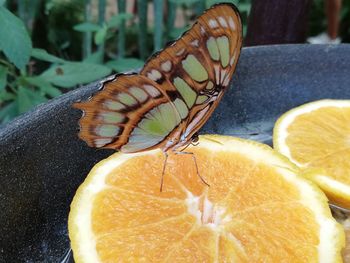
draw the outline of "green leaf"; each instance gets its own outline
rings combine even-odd
[[[102,44],[105,40],[107,33],[107,26],[104,26],[98,30],[95,35],[94,40],[96,45],[98,45]]]
[[[81,23],[74,26],[73,29],[80,32],[95,32],[102,28],[97,24],[89,22],[83,22],[85,23]]]
[[[84,59],[83,62],[96,64],[100,64],[100,62],[101,62],[103,58],[103,54],[102,50],[99,50],[93,53],[89,56]]]
[[[0,5],[0,49],[4,52],[6,56],[16,67],[20,69],[24,69],[25,65],[29,62],[32,45],[31,40],[23,22],[4,7]]]
[[[27,111],[34,106],[41,103],[46,101],[47,99],[44,97],[39,93],[31,90],[22,86],[21,85],[18,89],[17,96],[18,111],[19,113],[23,113]]]
[[[108,28],[116,27],[120,25],[122,21],[128,20],[134,17],[133,16],[133,15],[129,13],[120,13],[111,17],[108,22],[107,25]]]
[[[35,76],[37,77],[25,77],[24,80],[25,81],[30,84],[39,88],[43,94],[43,95],[47,95],[46,94],[52,97],[56,97],[62,94],[62,92],[58,89],[51,85],[48,81],[43,78],[39,76]]]
[[[18,109],[19,113],[22,113],[26,111],[32,107],[33,105],[32,101],[31,100],[31,96],[28,94],[26,89],[22,87],[19,87],[17,95],[18,97],[17,96],[18,105]]]
[[[91,82],[97,80],[106,76],[111,73],[111,69],[105,66],[96,64],[88,63],[72,62],[59,66],[54,66],[42,73],[41,77],[47,81],[57,86],[65,88],[70,88],[75,86],[79,84],[83,84]]]
[[[62,93],[59,89],[54,87],[55,86],[49,85],[47,86],[41,86],[40,88],[43,93],[48,95],[53,98],[60,96]]]
[[[5,90],[2,90],[0,93],[0,103],[2,102],[14,100],[17,97],[14,94]]]
[[[4,89],[7,83],[7,78],[8,68],[0,65],[0,91]]]
[[[117,72],[124,72],[130,70],[141,68],[144,64],[144,61],[134,58],[120,58],[122,59],[112,60],[107,62],[106,65]]]
[[[247,12],[248,15],[249,13],[251,8],[251,4],[249,3],[243,3],[239,4],[239,9],[241,13]]]
[[[48,53],[46,50],[37,48],[33,48],[32,51],[31,56],[39,60],[45,61],[53,63],[64,63],[65,61],[66,60],[57,57]]]
[[[169,1],[178,5],[185,4],[187,6],[189,6],[200,1],[201,0],[171,0]]]
[[[1,109],[0,110],[0,121],[1,119],[3,124],[4,123],[15,117],[18,113],[17,101],[13,101],[8,104]]]
[[[0,0],[0,6],[4,5],[6,0]]]

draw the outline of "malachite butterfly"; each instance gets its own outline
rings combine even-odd
[[[159,148],[165,153],[170,150],[178,152],[194,140],[197,131],[203,126],[217,106],[228,86],[237,64],[242,44],[242,26],[239,12],[233,4],[227,3],[214,5],[198,18],[194,25],[177,40],[161,51],[154,54],[145,64],[140,73],[124,74],[119,74],[102,83],[101,90],[88,101],[74,104],[76,108],[82,109],[84,113],[80,121],[80,130],[79,137],[85,141],[89,146],[115,149],[127,153],[132,153]]]

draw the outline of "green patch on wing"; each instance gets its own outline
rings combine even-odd
[[[207,48],[209,52],[210,56],[213,60],[218,61],[219,59],[219,51],[215,38],[211,37],[207,40]]]
[[[119,131],[119,127],[114,125],[106,124],[102,125],[100,125],[96,127],[96,135],[103,137],[112,137],[117,135]]]
[[[121,103],[116,101],[110,100],[106,100],[104,103],[104,105],[107,109],[112,110],[120,110],[125,108],[125,106]]]
[[[229,42],[227,37],[226,36],[222,36],[217,38],[217,44],[219,49],[221,61],[222,66],[225,67],[228,65],[229,61]]]
[[[203,66],[194,55],[190,54],[182,62],[183,67],[184,69],[190,76],[192,78],[196,81],[200,82],[204,81],[208,79],[208,74],[206,70]]]
[[[118,123],[122,122],[124,118],[123,114],[116,112],[102,112],[101,115],[104,122],[109,123]]]
[[[177,114],[174,107],[171,103],[164,103],[153,109],[148,113],[145,116],[138,125],[141,129],[151,134],[161,136],[165,136],[171,132],[180,122],[181,120]]]
[[[174,104],[181,118],[182,119],[186,118],[188,114],[188,112],[189,112],[187,107],[183,100],[177,98],[174,102]]]
[[[174,80],[174,84],[176,88],[179,92],[185,101],[188,107],[191,108],[193,105],[195,101],[197,95],[195,91],[181,78],[177,77]]]
[[[196,104],[201,104],[205,102],[207,99],[208,101],[208,97],[205,95],[201,95],[197,97]]]
[[[135,98],[128,94],[124,93],[120,93],[119,95],[118,93],[118,98],[121,103],[122,101],[122,103],[127,105],[130,106],[137,104],[137,102]]]

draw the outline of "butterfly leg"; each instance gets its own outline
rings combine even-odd
[[[204,178],[200,175],[199,171],[196,158],[193,152],[192,152],[177,151],[173,153],[178,154],[178,155],[185,154],[191,155],[195,165],[196,169],[197,175],[203,183],[209,187],[211,186],[204,180]]]
[[[164,179],[165,170],[167,162],[168,157],[168,153],[167,152],[163,152],[165,156],[165,158],[163,166],[161,179],[160,186],[160,192],[162,192]]]

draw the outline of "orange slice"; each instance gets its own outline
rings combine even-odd
[[[350,262],[350,218],[349,218],[343,222],[344,230],[345,228],[346,240],[346,246],[343,252],[343,258],[345,263],[348,262]]]
[[[299,169],[268,146],[250,141],[221,136],[200,136],[199,146],[186,149],[194,153],[201,176],[209,183],[209,187],[202,183],[197,174],[192,156],[188,154],[178,155],[170,155],[165,174],[163,192],[159,191],[164,155],[158,150],[135,154],[115,154],[95,166],[77,192],[72,203],[69,218],[69,233],[74,256],[76,262],[267,262],[341,262],[341,250],[344,245],[344,232],[340,225],[332,218],[325,195],[315,185],[298,175]]]
[[[305,176],[317,183],[322,190],[326,193],[331,202],[342,207],[350,209],[350,107],[350,100],[319,100],[321,101],[312,102],[293,109],[282,115],[276,123],[273,136],[274,148],[287,157],[302,169]]]

